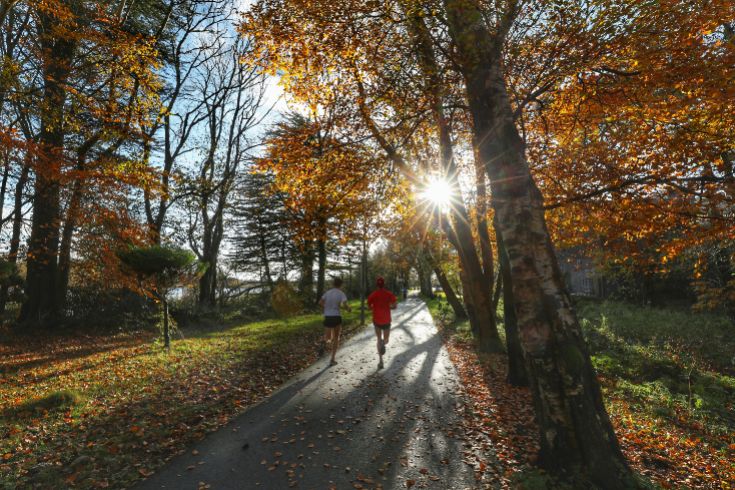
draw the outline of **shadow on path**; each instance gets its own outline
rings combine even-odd
[[[394,325],[383,370],[378,370],[374,333],[370,327],[345,344],[338,353],[338,365],[328,369],[326,357],[293,379],[268,399],[249,410],[172,461],[158,473],[135,487],[140,490],[161,489],[197,489],[203,482],[213,489],[350,488],[406,488],[406,480],[413,480],[418,488],[457,489],[474,488],[475,482],[471,468],[462,463],[463,440],[455,407],[460,402],[455,394],[458,378],[426,307],[422,301],[412,298],[400,305],[394,316]]]

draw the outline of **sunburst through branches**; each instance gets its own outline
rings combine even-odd
[[[429,179],[424,189],[418,194],[422,201],[435,211],[444,212],[448,210],[451,205],[454,193],[450,184],[446,179],[432,175]]]

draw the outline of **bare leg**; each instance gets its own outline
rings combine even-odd
[[[390,328],[383,330],[383,341],[385,345],[387,345],[389,341],[390,335]]]
[[[333,364],[335,361],[335,357],[337,350],[339,346],[339,341],[341,330],[341,324],[331,329],[332,330],[331,361]]]
[[[320,342],[318,352],[318,356],[320,357],[324,354],[326,350],[326,346],[331,334],[330,333],[330,329],[325,327],[324,331],[324,335]]]
[[[379,356],[379,360],[378,369],[382,369],[384,367],[383,363],[383,359],[384,345],[383,343],[381,329],[375,326],[375,330],[377,339],[377,349]]]

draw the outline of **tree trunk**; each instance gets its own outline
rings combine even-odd
[[[459,233],[449,233],[450,239],[458,253],[460,264],[460,279],[462,283],[463,297],[467,313],[473,333],[477,340],[479,351],[484,352],[503,352],[503,347],[498,332],[496,322],[496,314],[493,308],[491,293],[491,285],[488,281],[476,252],[471,231],[468,226],[462,226]],[[468,242],[472,244],[471,248],[467,246]]]
[[[11,167],[10,158],[6,158],[3,170],[2,181],[0,184],[0,226],[2,226],[3,220],[3,214],[8,181],[10,173]]]
[[[317,240],[317,276],[316,295],[315,299],[317,303],[321,298],[325,291],[326,277],[326,262],[327,258],[326,239],[322,237]]]
[[[305,304],[313,304],[313,282],[313,267],[315,256],[314,258],[313,242],[310,240],[305,240],[301,252],[301,267],[299,285],[299,291],[304,299]]]
[[[431,285],[431,276],[432,270],[423,252],[418,252],[416,260],[416,269],[419,281],[420,293],[424,297],[432,299],[435,297]]]
[[[515,303],[513,295],[511,271],[509,260],[501,238],[498,234],[497,242],[500,267],[500,274],[499,279],[502,279],[503,287],[503,294],[504,328],[506,336],[506,343],[508,358],[508,383],[515,386],[528,386],[529,384],[526,366],[520,339],[515,308]]]
[[[451,35],[466,86],[466,91],[478,153],[490,180],[498,226],[511,265],[512,285],[520,337],[526,359],[540,434],[539,464],[551,474],[566,478],[580,475],[603,489],[629,489],[637,486],[622,454],[602,399],[600,387],[590,360],[578,321],[563,283],[546,225],[541,194],[535,184],[526,161],[524,144],[516,128],[501,65],[503,37],[513,20],[513,15],[504,16],[494,35],[485,28],[485,19],[475,3],[468,0],[444,0]]]
[[[28,246],[25,297],[18,322],[30,326],[50,326],[58,319],[59,303],[57,297],[57,272],[59,244],[59,227],[60,201],[58,177],[43,175],[47,172],[43,171],[36,175],[31,233]]]
[[[434,264],[433,269],[435,274],[440,284],[448,302],[454,313],[455,319],[462,319],[467,318],[467,314],[449,281],[440,266]]]
[[[199,290],[198,303],[200,307],[212,307],[216,306],[217,265],[219,255],[211,250],[207,250],[207,254],[204,258],[204,260],[207,264],[207,268],[199,279]]]
[[[479,238],[483,269],[486,283],[492,287],[494,276],[494,264],[492,244],[490,238],[487,219],[488,209],[488,199],[486,187],[486,180],[483,166],[477,157],[475,159],[476,211],[477,232]],[[493,314],[497,312],[493,305]]]
[[[456,294],[441,266],[436,259],[429,246],[428,242],[424,242],[424,253],[445,294],[448,303],[453,310],[455,318],[460,319],[468,318],[467,313],[460,300]]]
[[[170,349],[170,342],[171,338],[170,336],[169,315],[169,311],[167,299],[165,294],[161,294],[161,298],[163,314],[163,324],[164,346],[167,351],[171,350]]]
[[[265,280],[270,292],[272,293],[274,284],[270,267],[270,262],[267,249],[265,237],[263,234],[259,238],[261,261],[263,267],[263,275],[265,276]]]
[[[462,285],[464,301],[471,328],[477,340],[479,351],[484,352],[503,352],[503,346],[497,330],[496,315],[493,309],[493,304],[489,288],[486,283],[486,279],[481,271],[477,269],[465,269],[460,260],[460,278]]]
[[[14,209],[12,229],[9,250],[7,260],[13,264],[17,263],[23,219],[22,214],[23,198],[24,192],[30,173],[30,163],[26,161],[22,169],[14,190]],[[0,315],[4,314],[8,300],[9,286],[6,284],[0,288]]]
[[[361,282],[360,289],[360,297],[361,301],[360,306],[360,325],[366,325],[366,304],[368,284],[368,273],[367,269],[368,265],[368,253],[366,241],[364,237],[362,241],[361,264],[361,269],[360,278]]]
[[[198,305],[212,308],[217,306],[217,291],[218,265],[221,243],[224,232],[223,211],[225,206],[219,205],[212,219],[203,219],[207,227],[203,235],[202,252],[202,260],[207,263],[207,267],[199,281],[199,292]],[[207,209],[203,208],[203,215]]]
[[[78,179],[74,184],[67,211],[61,238],[61,243],[59,255],[57,296],[59,301],[59,308],[64,308],[68,291],[71,263],[71,252],[73,237],[81,205],[81,183]]]
[[[61,203],[59,198],[64,155],[64,108],[67,95],[65,85],[70,72],[70,66],[75,48],[75,41],[63,38],[53,38],[56,19],[46,14],[41,14],[41,46],[49,57],[45,61],[43,68],[44,89],[43,94],[46,109],[41,116],[41,128],[39,136],[39,153],[35,163],[35,179],[32,226],[28,246],[25,297],[18,322],[28,326],[51,326],[59,319],[59,302],[57,285]]]
[[[497,312],[497,310],[500,298],[503,293],[504,288],[503,279],[503,273],[498,273],[493,293],[493,310]],[[500,251],[498,253],[500,256]]]

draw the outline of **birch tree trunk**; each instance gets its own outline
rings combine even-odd
[[[563,282],[546,225],[541,195],[533,179],[526,160],[524,144],[516,128],[503,74],[501,53],[505,35],[514,19],[513,11],[505,12],[494,33],[488,30],[482,13],[474,2],[467,0],[444,0],[450,33],[465,82],[477,151],[490,180],[497,222],[510,262],[515,309],[540,431],[540,465],[550,473],[565,478],[581,477],[604,489],[629,489],[637,486],[621,451],[603,402],[601,392],[579,324]],[[516,8],[512,1],[508,9]]]

